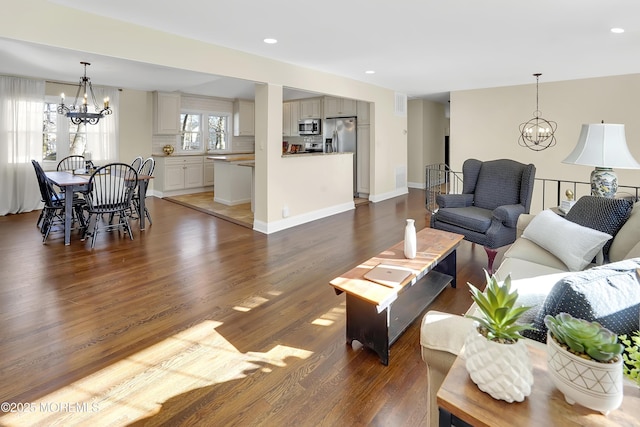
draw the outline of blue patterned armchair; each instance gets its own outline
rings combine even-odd
[[[431,215],[430,227],[464,235],[466,240],[484,246],[488,256],[488,271],[493,273],[493,264],[498,248],[513,243],[516,237],[516,224],[520,214],[529,213],[535,177],[535,167],[532,163],[527,165],[508,159],[502,159],[483,162],[475,159],[467,159],[463,165],[463,194],[439,194],[436,199],[439,209]]]

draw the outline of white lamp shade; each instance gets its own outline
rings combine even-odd
[[[623,124],[583,124],[578,142],[573,151],[561,162],[571,164],[586,165],[604,168],[631,169],[640,168],[640,164],[633,157],[627,147],[624,126]]]

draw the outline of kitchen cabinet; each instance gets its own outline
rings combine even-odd
[[[244,155],[229,155],[211,156],[215,163],[214,171],[216,184],[214,194],[214,202],[220,203],[229,206],[234,206],[240,204],[249,203],[253,201],[253,169],[245,166],[255,161],[255,156],[252,154]]]
[[[246,100],[238,99],[234,101],[233,114],[234,136],[255,136],[255,109],[254,102]]]
[[[357,101],[355,100],[344,98],[324,97],[324,114],[325,118],[338,117],[342,117],[357,116]]]
[[[203,173],[203,181],[204,186],[213,186],[214,184],[214,161],[210,159],[204,158]]]
[[[322,105],[321,98],[311,98],[309,99],[303,99],[299,101],[300,109],[300,113],[299,118],[303,119],[310,118],[314,118],[318,119],[322,118]]]
[[[299,136],[298,131],[298,122],[300,118],[300,101],[290,101],[283,103],[283,136]]]
[[[153,120],[153,126],[154,134],[159,135],[178,135],[180,132],[180,117],[181,99],[179,93],[157,92],[153,92],[153,105],[154,109]]]
[[[370,193],[370,147],[371,143],[370,138],[370,125],[359,125],[357,127],[357,156],[356,160],[357,164],[356,167],[357,171],[356,178],[356,190],[360,196]]]
[[[204,186],[204,156],[176,156],[174,157],[155,157],[156,163],[154,185],[154,189],[162,193],[170,192],[172,194],[188,193],[190,191],[183,191],[195,188],[200,188]]]
[[[359,125],[370,124],[370,103],[363,101],[357,101],[357,117]]]

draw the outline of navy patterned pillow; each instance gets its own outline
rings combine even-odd
[[[633,206],[633,202],[629,200],[590,196],[582,196],[575,204],[566,215],[566,219],[582,226],[588,227],[608,234],[614,237],[629,217]],[[608,261],[608,254],[612,239],[603,246],[604,261]]]
[[[640,284],[636,270],[640,267],[640,257],[613,263],[568,275],[555,284],[545,300],[533,323],[535,330],[523,332],[523,336],[542,342],[546,342],[547,329],[544,323],[544,318],[547,314],[554,315],[563,312],[568,313],[575,317],[591,321],[597,321],[616,334],[628,334],[640,329]]]

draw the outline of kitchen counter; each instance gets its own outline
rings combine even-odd
[[[255,153],[246,153],[244,154],[234,154],[214,155],[210,155],[206,158],[216,161],[230,162],[245,161],[251,161],[255,160]]]
[[[297,157],[318,156],[326,156],[343,155],[348,154],[352,155],[355,153],[349,152],[336,152],[332,153],[314,152],[299,152],[297,153],[290,153],[282,154],[283,159],[284,158],[289,157]]]

